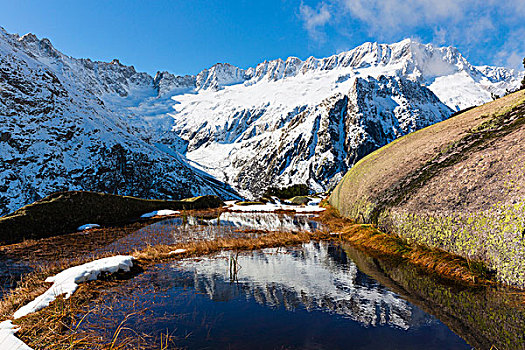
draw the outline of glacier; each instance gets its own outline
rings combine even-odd
[[[175,199],[204,194],[216,194],[225,199],[259,196],[267,187],[304,183],[317,193],[332,188],[349,168],[365,155],[401,136],[446,119],[455,111],[491,100],[491,94],[501,95],[519,87],[523,72],[501,67],[471,65],[455,48],[422,44],[409,39],[393,44],[366,43],[352,50],[321,59],[311,57],[305,60],[294,57],[263,62],[246,70],[226,63],[219,63],[195,75],[177,76],[167,72],[159,72],[153,77],[117,61],[103,62],[74,58],[57,51],[48,39],[38,39],[34,34],[10,34],[0,27],[0,216],[53,192],[65,190],[91,190],[153,198]]]

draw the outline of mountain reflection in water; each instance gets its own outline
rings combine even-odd
[[[223,252],[211,257],[189,259],[175,263],[163,263],[111,290],[96,304],[91,305],[91,310],[80,329],[99,329],[109,341],[121,321],[126,318],[126,326],[136,334],[148,334],[153,349],[162,332],[172,334],[174,346],[186,348],[222,348],[253,349],[281,348],[344,349],[348,348],[455,349],[469,348],[466,343],[439,321],[361,272],[349,258],[342,247],[336,244],[311,242],[298,247],[267,249],[245,253]],[[136,312],[140,317],[126,317]],[[237,269],[232,269],[232,260],[236,263]],[[138,338],[135,346],[140,346]]]
[[[412,327],[433,322],[433,318],[394,294],[358,270],[356,265],[349,261],[340,247],[332,245],[312,242],[304,245],[300,248],[272,248],[238,256],[237,263],[240,268],[235,279],[235,284],[230,283],[231,279],[229,265],[231,252],[223,252],[211,258],[184,261],[181,266],[174,265],[173,268],[180,269],[194,274],[194,289],[204,293],[212,300],[225,301],[237,298],[242,294],[247,298],[251,297],[258,303],[272,307],[283,307],[288,310],[294,310],[300,307],[310,310],[330,311],[357,321],[366,326],[387,325],[407,330]]]
[[[171,218],[151,224],[97,251],[98,253],[107,252],[122,254],[130,252],[134,249],[141,249],[149,245],[182,243],[194,240],[208,240],[220,237],[234,237],[262,231],[281,232],[291,232],[306,231],[311,232],[324,229],[323,225],[313,219],[314,215],[307,214],[299,215],[293,215],[273,213],[246,213],[224,212],[218,217],[211,217],[187,216]]]

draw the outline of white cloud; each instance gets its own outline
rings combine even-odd
[[[357,26],[359,30],[375,40],[389,42],[403,38],[421,35],[437,44],[461,46],[468,52],[473,52],[495,62],[516,67],[517,57],[525,55],[525,19],[525,0],[486,0],[482,1],[476,0],[323,0],[316,5],[309,6],[301,2],[300,9],[300,17],[310,37],[320,42],[325,41],[325,29],[329,26],[342,35],[348,36]]]
[[[456,21],[462,17],[462,11],[466,3],[472,0],[441,0],[437,1],[425,0],[333,0],[334,5],[345,13],[366,23],[372,33],[384,33],[401,30],[401,29],[421,25],[435,24],[447,20]]]
[[[512,68],[519,69],[523,69],[522,61],[523,59],[523,55],[519,55],[518,53],[514,52],[510,52],[504,61],[504,65]]]
[[[496,63],[500,65],[504,65],[509,67],[522,70],[523,68],[523,60],[525,56],[525,28],[521,28],[513,31],[509,33],[506,37],[506,39],[500,49],[495,55],[495,59]]]
[[[442,28],[434,28],[433,41],[441,45],[442,45],[447,43],[447,33],[446,29]]]
[[[310,36],[311,37],[317,40],[322,40],[324,37],[319,29],[323,27],[327,23],[328,23],[332,16],[329,9],[328,5],[322,1],[315,9],[301,2],[300,9],[300,16],[304,23],[304,26]]]

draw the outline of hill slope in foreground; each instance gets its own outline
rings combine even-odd
[[[329,201],[343,216],[375,224],[386,232],[395,233],[411,242],[445,250],[472,260],[483,261],[489,268],[494,269],[499,280],[510,285],[525,287],[525,145],[525,91],[522,90],[401,138],[367,156],[350,169],[331,194]]]

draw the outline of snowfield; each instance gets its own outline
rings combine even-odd
[[[0,29],[0,71],[6,72],[0,78],[0,136],[0,183],[6,186],[0,193],[0,216],[59,190],[89,190],[152,198],[178,199],[213,193],[224,199],[257,198],[269,186],[287,186],[304,182],[316,193],[332,188],[350,167],[367,154],[399,137],[448,118],[453,111],[490,101],[492,93],[500,95],[519,86],[523,73],[502,67],[472,66],[454,47],[438,47],[407,40],[391,44],[365,43],[352,50],[328,57],[301,59],[294,57],[269,61],[244,69],[221,62],[195,75],[176,76],[167,72],[159,72],[153,77],[117,61],[104,62],[73,58],[56,50],[48,39],[39,39],[33,34],[19,36]]]
[[[263,62],[254,67],[243,70],[227,64],[218,64],[204,71],[208,84],[185,77],[175,77],[166,72],[158,75],[159,97],[143,100],[132,110],[140,114],[148,113],[156,108],[165,112],[151,118],[163,119],[168,116],[172,118],[171,131],[178,139],[171,146],[185,156],[192,165],[233,186],[239,193],[248,198],[256,198],[270,185],[286,186],[303,182],[315,191],[324,191],[334,186],[349,168],[365,155],[401,136],[446,119],[454,111],[491,101],[491,93],[501,94],[518,87],[523,73],[499,67],[474,67],[454,47],[439,47],[421,44],[409,39],[393,44],[366,43],[352,50],[322,59],[310,58],[304,61],[294,57]]]

